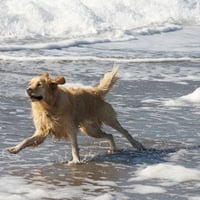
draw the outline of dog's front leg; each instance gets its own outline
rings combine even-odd
[[[9,152],[15,154],[22,150],[23,149],[30,146],[36,146],[42,143],[46,137],[39,135],[34,135],[30,137],[25,139],[17,145],[13,147],[11,147],[7,149],[8,151]]]
[[[68,163],[72,164],[76,164],[80,163],[79,149],[78,146],[77,139],[77,135],[75,134],[73,134],[70,136],[71,140],[72,144],[71,142],[72,152],[72,160]]]

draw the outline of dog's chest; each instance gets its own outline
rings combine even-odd
[[[54,115],[51,113],[47,111],[43,111],[41,112],[33,113],[33,120],[37,130],[38,129],[39,129],[43,131],[54,132],[56,130],[60,129],[60,126],[62,126],[62,122],[60,120],[59,115],[54,114]]]

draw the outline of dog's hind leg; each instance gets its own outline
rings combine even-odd
[[[117,119],[117,115],[115,111],[111,105],[109,103],[105,102],[104,102],[103,106],[99,110],[98,115],[100,116],[100,120],[105,124],[113,128],[118,131],[124,136],[125,136],[127,140],[131,143],[132,146],[140,150],[144,150],[145,149],[141,143],[140,143],[131,136],[128,131],[121,126]]]
[[[124,135],[131,144],[134,147],[139,150],[145,150],[144,146],[141,143],[134,139],[133,138],[128,131],[121,126],[117,119],[112,119],[111,121],[110,119],[108,123],[108,121],[104,122],[106,124],[110,126],[121,133],[122,134]]]
[[[108,134],[101,130],[100,125],[99,123],[93,122],[92,121],[90,122],[84,123],[83,127],[82,125],[80,129],[80,130],[87,135],[92,137],[95,138],[104,139],[108,140],[108,141],[110,145],[110,151],[108,152],[114,152],[116,151],[116,147],[112,134]]]

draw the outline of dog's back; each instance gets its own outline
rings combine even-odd
[[[84,89],[79,88],[77,89],[70,89],[68,90],[71,95],[72,99],[73,99],[75,115],[74,118],[76,123],[80,124],[86,121],[97,121],[100,123],[104,122],[104,120],[106,116],[104,115],[108,115],[111,117],[115,117],[115,112],[111,105],[105,101],[103,96],[102,95],[102,90],[101,90],[97,87],[98,88]]]
[[[76,120],[80,123],[90,120],[99,121],[99,124],[103,122],[106,116],[104,115],[109,115],[110,117],[115,118],[115,112],[111,105],[106,102],[105,102],[104,98],[116,82],[118,78],[117,77],[116,75],[118,71],[118,67],[113,67],[112,71],[111,72],[107,72],[104,76],[100,81],[99,85],[97,87],[89,88],[85,88],[69,89],[69,91],[73,97],[74,107],[75,105],[74,110],[76,111],[75,116]]]

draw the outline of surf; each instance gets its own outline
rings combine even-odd
[[[47,0],[42,1],[36,0],[22,0],[21,4],[16,0],[5,0],[1,2],[0,9],[0,41],[11,40],[30,40],[55,38],[73,39],[89,37],[99,38],[99,36],[109,39],[114,38],[118,39],[134,37],[138,34],[141,35],[149,35],[157,33],[167,32],[179,30],[185,25],[200,25],[200,2],[197,0],[178,0],[170,1],[165,0],[161,1],[157,0],[153,0],[150,4],[146,4],[145,0],[128,0],[124,1],[116,0],[112,0],[108,1],[104,0],[100,2],[97,0],[92,1],[86,0],[59,0],[55,1]]]

